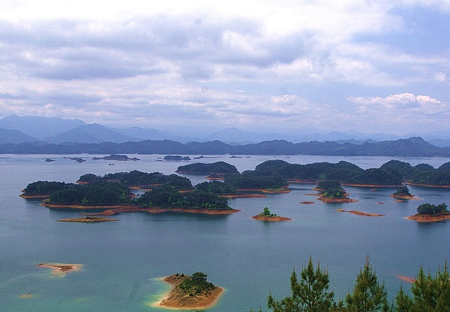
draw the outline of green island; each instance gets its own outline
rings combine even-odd
[[[303,165],[299,164],[291,164],[283,160],[270,160],[257,165],[255,170],[248,170],[241,173],[236,172],[233,166],[224,162],[219,162],[211,164],[196,163],[178,167],[178,172],[186,174],[204,174],[223,179],[238,189],[265,189],[280,190],[290,183],[308,183],[315,184],[321,181],[338,181],[343,185],[374,188],[381,187],[402,187],[404,182],[408,184],[429,187],[450,187],[450,162],[442,165],[437,169],[427,164],[420,164],[413,166],[408,163],[396,160],[389,161],[378,168],[363,169],[354,164],[344,161],[336,163],[321,162]]]
[[[417,199],[414,197],[416,196],[411,194],[408,187],[406,186],[404,186],[400,187],[390,196],[397,199],[401,201],[402,200]]]
[[[68,189],[76,187],[77,184],[52,181],[38,181],[29,184],[22,192],[21,197],[28,199],[32,199],[47,198],[54,192],[61,190]]]
[[[163,299],[153,304],[155,306],[177,309],[193,309],[198,310],[207,309],[213,307],[225,290],[207,281],[207,275],[202,272],[195,272],[191,276],[178,273],[164,278],[163,281],[172,286],[172,288],[169,293],[167,293]]]
[[[283,217],[271,213],[268,207],[263,208],[263,212],[259,214],[252,217],[252,219],[253,219],[266,222],[278,222],[289,221],[293,220],[291,218]]]
[[[417,214],[412,216],[406,217],[406,219],[413,220],[419,222],[437,222],[446,220],[450,220],[450,213],[447,208],[447,205],[444,203],[436,205],[427,203],[425,203],[418,206],[417,210]]]
[[[218,188],[201,185],[194,188],[189,179],[174,174],[166,175],[159,173],[145,173],[137,171],[132,171],[127,173],[106,174],[105,176],[96,176],[92,174],[87,174],[80,177],[79,184],[58,184],[58,189],[50,193],[42,205],[52,209],[104,210],[96,215],[112,215],[117,213],[141,211],[155,213],[171,211],[195,213],[216,214],[229,214],[239,211],[229,207],[226,198],[219,196],[210,190]],[[54,185],[54,182],[38,181],[29,184],[22,195],[28,195],[28,190],[41,189],[47,190],[49,185]],[[136,196],[130,192],[133,188],[146,189],[145,193]]]
[[[348,194],[346,192],[341,186],[340,182],[336,181],[321,181],[315,189],[320,192],[319,200],[328,203],[347,203],[356,202],[358,201],[348,198]]]
[[[274,312],[308,311],[313,312],[346,312],[369,311],[373,312],[380,311],[390,312],[449,311],[450,303],[450,276],[446,261],[443,269],[439,268],[434,276],[429,271],[426,273],[422,265],[416,278],[411,278],[406,276],[396,275],[399,279],[411,283],[410,292],[405,291],[402,285],[393,300],[389,302],[388,292],[383,281],[380,281],[367,256],[365,266],[357,274],[353,290],[342,299],[336,301],[334,291],[330,290],[330,277],[328,271],[319,265],[314,266],[311,256],[307,265],[303,268],[298,276],[294,269],[290,277],[291,294],[278,301],[270,291],[267,300],[267,308]],[[263,312],[262,307],[257,310],[250,309],[250,312]]]

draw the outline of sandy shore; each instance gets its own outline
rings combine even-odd
[[[101,217],[91,216],[87,216],[85,217],[80,218],[76,218],[62,219],[56,221],[61,222],[72,222],[91,223],[107,222],[114,221],[118,221],[118,219],[114,219]]]
[[[438,185],[426,184],[414,183],[410,182],[406,182],[407,185],[417,186],[433,188],[450,188],[450,185]]]
[[[293,219],[285,217],[277,216],[268,216],[256,215],[251,217],[252,219],[267,222],[277,222],[292,221]]]
[[[404,201],[405,200],[421,200],[414,195],[399,195],[391,194],[390,197],[392,197],[396,199]]]
[[[412,283],[416,282],[415,281],[415,278],[412,278],[407,276],[401,275],[397,275],[396,277],[401,280],[405,282]]]
[[[318,198],[321,201],[327,203],[349,203],[358,202],[358,200],[347,198],[327,198],[322,196]]]
[[[415,215],[406,217],[406,219],[411,220],[413,220],[420,223],[425,223],[438,222],[448,220],[450,220],[450,214],[446,215],[434,216],[421,214],[417,214]]]
[[[19,195],[19,196],[25,199],[45,199],[50,197],[50,195],[48,194],[34,195],[30,195],[23,194]]]
[[[176,287],[186,279],[191,277],[186,275],[183,277],[175,275],[171,275],[161,279],[172,287],[170,291],[159,301],[152,304],[152,306],[165,308],[173,310],[203,310],[211,308],[215,306],[220,298],[224,294],[224,289],[220,287],[216,286],[215,289],[206,294],[207,293],[198,294],[191,296],[180,289]]]
[[[64,276],[68,273],[76,271],[79,271],[83,265],[81,264],[72,264],[52,263],[41,263],[36,266],[36,267],[41,268],[47,268],[51,269],[51,274],[55,276],[59,276],[63,277]]]
[[[361,216],[376,217],[377,217],[386,216],[382,214],[368,213],[356,210],[350,210],[338,209],[335,211],[341,212],[345,212]]]

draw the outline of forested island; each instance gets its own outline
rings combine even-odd
[[[202,175],[206,175],[218,177],[222,177],[222,178],[226,175],[233,174],[237,174],[239,173],[236,167],[223,161],[211,163],[197,163],[181,166],[179,166],[176,172],[182,174]]]
[[[417,210],[417,214],[416,214],[405,219],[413,220],[419,222],[437,222],[446,220],[450,220],[450,213],[447,208],[447,205],[444,203],[436,205],[427,203],[418,206]]]
[[[23,192],[22,196],[25,197],[37,193],[45,193],[48,197],[42,205],[54,209],[106,210],[108,215],[123,212],[141,211],[154,212],[176,211],[196,213],[223,214],[233,213],[238,211],[229,207],[226,198],[220,197],[210,190],[218,188],[208,186],[207,182],[194,188],[189,179],[176,175],[166,175],[159,173],[147,173],[136,171],[109,174],[102,176],[96,176],[92,174],[87,174],[80,177],[81,184],[62,183],[51,181],[41,181],[30,183]],[[131,188],[143,188],[148,191],[141,195],[135,196],[131,193]]]
[[[390,196],[397,199],[402,200],[416,199],[414,195],[411,194],[408,187],[407,186],[403,186],[399,188]]]
[[[320,196],[319,200],[328,203],[346,203],[355,202],[357,201],[349,198],[346,192],[341,186],[340,182],[336,181],[321,181],[315,189],[320,192]]]
[[[191,276],[183,274],[175,274],[164,278],[163,281],[164,281],[172,286],[172,288],[168,294],[160,301],[153,305],[157,306],[178,309],[184,309],[188,310],[195,309],[206,309],[215,305],[224,291],[224,289],[213,284],[207,281],[207,275],[202,272],[195,272]]]
[[[408,163],[395,160],[390,161],[377,168],[363,169],[354,164],[344,161],[333,163],[323,162],[308,164],[292,164],[282,160],[270,160],[257,165],[255,170],[248,170],[241,173],[233,172],[223,173],[225,182],[229,183],[237,189],[265,189],[280,190],[289,184],[302,183],[316,184],[322,181],[338,181],[343,185],[374,188],[381,187],[391,187],[402,188],[404,182],[414,185],[432,187],[450,187],[450,163],[445,163],[436,169],[428,164],[420,164],[413,166]],[[179,166],[178,171],[190,174],[195,174],[195,172],[209,173],[205,168],[212,168],[204,164],[192,164],[185,166]],[[232,168],[232,165],[221,162],[220,167]]]

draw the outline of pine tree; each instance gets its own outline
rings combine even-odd
[[[365,312],[388,311],[390,310],[387,300],[387,293],[383,284],[379,284],[377,276],[373,271],[368,256],[364,267],[357,276],[356,283],[354,287],[353,293],[346,296],[346,307],[349,312]]]
[[[329,277],[328,272],[321,269],[319,264],[315,270],[311,256],[310,258],[307,267],[302,269],[299,282],[296,272],[294,271],[291,276],[291,287],[292,295],[280,301],[275,301],[271,294],[269,294],[268,301],[268,307],[272,309],[275,312],[323,312],[330,311],[334,303],[334,292],[329,292]]]

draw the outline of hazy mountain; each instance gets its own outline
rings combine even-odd
[[[108,142],[121,143],[129,141],[140,141],[140,139],[120,134],[114,131],[102,126],[98,124],[90,124],[88,125],[82,125],[45,139],[46,142],[57,144],[68,142],[87,143],[97,143]]]
[[[126,154],[162,154],[207,155],[223,154],[238,155],[299,155],[354,156],[393,156],[416,157],[432,157],[437,156],[450,157],[450,148],[442,148],[431,145],[419,137],[393,141],[386,141],[356,145],[348,143],[340,144],[333,142],[312,142],[294,143],[283,140],[277,140],[236,146],[216,141],[200,143],[194,142],[183,144],[169,140],[116,143],[107,142],[98,144],[75,143],[67,144],[43,144],[29,143],[0,145],[0,153],[15,153],[20,154],[24,153],[41,154],[77,154],[81,153],[102,154],[111,154],[115,153]]]
[[[0,120],[0,128],[6,129],[10,129],[19,130],[28,135],[39,139],[43,139],[49,137],[54,136],[60,133],[74,128],[81,125],[86,125],[83,121],[75,119],[65,119],[53,117],[25,116],[10,115],[1,119]]]
[[[130,127],[132,128],[119,129],[115,128],[111,128],[111,130],[126,136],[135,138],[139,141],[146,140],[170,140],[185,143],[192,141],[194,141],[194,138],[187,136],[183,136],[168,132],[158,130],[151,128]]]
[[[213,133],[201,139],[204,142],[218,140],[225,143],[232,144],[243,144],[256,143],[264,141],[279,140],[285,139],[291,141],[297,141],[297,138],[294,136],[285,135],[274,133],[260,133],[242,130],[238,129],[234,127],[230,127]]]
[[[39,139],[30,136],[23,133],[22,131],[18,130],[4,129],[0,128],[0,144],[12,143],[16,144],[17,143],[32,142],[39,141]]]

